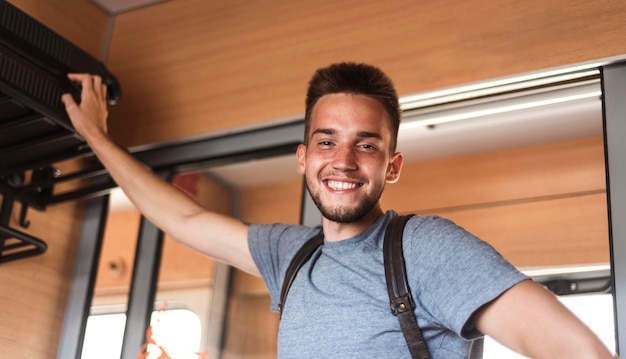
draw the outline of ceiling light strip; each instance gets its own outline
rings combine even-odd
[[[581,81],[592,78],[599,78],[600,76],[598,68],[599,64],[590,64],[566,69],[556,70],[507,78],[464,86],[429,92],[405,96],[400,97],[400,105],[403,111],[439,105],[454,102],[464,101],[498,94],[516,92],[522,92],[532,88],[545,87],[550,87],[559,84]]]
[[[532,91],[528,93],[520,93],[516,96],[503,98],[499,96],[494,96],[487,101],[483,99],[476,101],[469,100],[464,103],[458,103],[412,110],[404,112],[401,128],[404,129],[422,126],[432,126],[447,123],[495,115],[571,102],[576,102],[588,100],[599,100],[601,93],[599,81],[587,81],[576,86],[558,87],[541,91]]]

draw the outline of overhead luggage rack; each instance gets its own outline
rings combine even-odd
[[[43,211],[54,195],[54,186],[60,181],[65,181],[71,178],[89,177],[92,173],[102,173],[102,168],[96,160],[91,161],[91,169],[83,169],[78,173],[61,176],[54,164],[93,155],[84,140],[73,128],[61,101],[62,94],[69,93],[79,102],[81,87],[67,79],[67,73],[88,73],[100,75],[107,86],[107,101],[113,105],[121,98],[121,89],[117,80],[107,69],[103,63],[6,1],[0,0],[0,193],[2,200],[0,211],[0,263],[15,259],[42,253],[47,249],[44,242],[9,226],[14,202],[21,202],[22,208],[19,224],[27,228],[26,210],[29,206]]]

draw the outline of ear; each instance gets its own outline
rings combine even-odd
[[[400,152],[396,152],[392,157],[387,170],[386,181],[389,183],[395,183],[399,179],[402,166],[403,162],[403,156]]]
[[[306,147],[304,144],[300,144],[297,148],[296,154],[297,158],[297,169],[298,173],[303,175],[305,172],[306,164],[305,166],[306,158]]]

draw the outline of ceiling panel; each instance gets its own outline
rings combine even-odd
[[[110,14],[116,14],[136,9],[142,7],[154,5],[160,3],[167,1],[168,0],[90,0],[106,11]]]

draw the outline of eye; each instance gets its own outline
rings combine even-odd
[[[318,144],[319,145],[322,147],[329,147],[333,145],[333,143],[332,142],[327,140],[322,140],[324,141],[319,141]]]
[[[364,151],[372,152],[377,150],[377,147],[371,144],[367,143],[363,143],[358,145],[357,146],[357,147]]]

